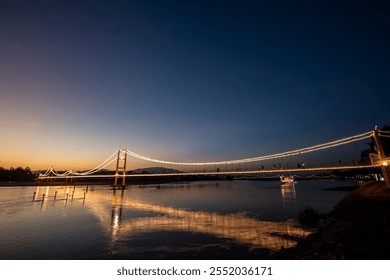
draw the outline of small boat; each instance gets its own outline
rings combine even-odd
[[[293,184],[297,182],[295,180],[294,182],[294,177],[292,176],[282,176],[284,175],[280,176],[280,179],[281,183],[286,184]]]

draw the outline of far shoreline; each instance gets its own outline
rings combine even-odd
[[[158,176],[148,177],[142,176],[144,177],[138,177],[126,178],[126,183],[124,187],[136,185],[158,184],[173,183],[187,182],[202,181],[274,181],[279,182],[279,177],[271,177],[243,178],[231,176],[188,176],[184,177],[180,176],[172,176],[168,177],[164,176]],[[14,181],[0,182],[0,187],[19,187],[23,186],[27,187],[42,186],[68,186],[105,185],[114,186],[114,177],[106,180],[82,180],[78,179],[73,181],[67,181],[64,179],[54,179],[53,181],[43,180]],[[329,180],[346,181],[356,182],[359,179],[347,179],[342,177],[330,176],[324,176],[322,177],[298,178],[296,180],[303,181]],[[340,189],[334,188],[329,188],[328,191],[337,191]],[[121,188],[121,183],[116,186]]]

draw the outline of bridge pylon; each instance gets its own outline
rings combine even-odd
[[[118,179],[121,178],[122,178],[122,186],[125,186],[126,174],[127,154],[127,149],[120,148],[119,150],[118,148],[117,160],[115,176],[115,180],[114,185],[117,186],[118,184]]]
[[[386,158],[386,157],[382,144],[379,133],[379,132],[376,127],[373,132],[373,137],[377,153],[378,153],[379,158],[384,179],[388,188],[390,188],[390,169],[389,163]]]

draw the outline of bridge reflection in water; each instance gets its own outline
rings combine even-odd
[[[219,238],[225,238],[238,244],[247,246],[251,249],[257,249],[261,248],[271,250],[277,250],[283,247],[287,248],[296,244],[296,239],[306,236],[310,231],[299,228],[294,221],[263,221],[248,217],[245,213],[223,214],[212,212],[200,211],[196,211],[155,204],[130,198],[129,195],[125,195],[126,190],[113,191],[111,195],[111,209],[107,208],[107,204],[101,203],[89,203],[91,199],[100,201],[107,200],[107,192],[103,192],[99,191],[93,192],[93,196],[87,198],[87,202],[84,206],[89,208],[94,215],[99,218],[102,226],[113,243],[119,241],[123,238],[127,238],[133,234],[163,231],[176,231],[209,234]],[[146,214],[141,217],[135,217],[123,219],[124,208],[127,213],[133,210],[144,212]],[[282,194],[284,198],[291,200],[291,197],[295,197],[295,190],[293,195],[282,188]]]
[[[295,184],[282,184],[281,187],[281,191],[283,203],[284,207],[288,207],[287,206],[292,204],[296,204],[296,195]]]

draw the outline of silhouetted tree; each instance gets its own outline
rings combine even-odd
[[[382,137],[381,140],[384,151],[386,156],[390,156],[390,138],[388,137]],[[390,133],[390,125],[386,125],[380,130],[385,131],[389,131]],[[390,134],[389,135],[390,137]]]
[[[29,167],[24,168],[20,167],[15,168],[11,167],[8,170],[2,167],[0,167],[0,181],[21,181],[30,180],[34,178],[34,175]]]
[[[370,147],[369,148],[362,151],[359,163],[362,164],[369,164],[370,162],[369,154],[372,153],[376,153],[376,149],[375,144],[373,138],[370,139],[372,140],[368,143],[366,144]],[[386,156],[390,156],[390,138],[388,137],[381,137],[381,142]],[[381,129],[379,130],[383,131],[389,131],[390,133],[390,125],[386,125]]]

